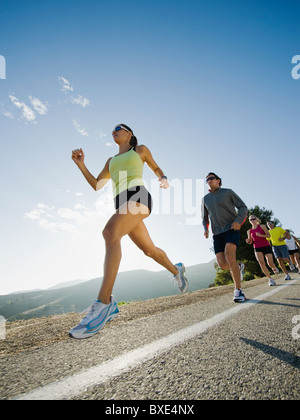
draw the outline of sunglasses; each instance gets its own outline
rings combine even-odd
[[[252,218],[248,220],[252,221],[255,221],[257,219],[255,218]]]
[[[116,126],[112,132],[112,133],[117,132],[123,129],[128,132],[131,132],[129,130],[124,127],[120,125],[119,125],[117,126]]]
[[[216,177],[214,176],[212,176],[206,179],[206,183],[209,181],[216,179]]]

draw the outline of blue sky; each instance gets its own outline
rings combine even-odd
[[[207,190],[201,181],[210,170],[216,172],[223,178],[223,186],[235,190],[249,207],[256,205],[271,209],[284,226],[300,237],[299,206],[299,127],[300,81],[291,76],[293,56],[300,54],[299,5],[297,1],[251,1],[137,0],[33,1],[1,1],[0,54],[6,59],[6,79],[0,79],[1,203],[1,268],[0,295],[15,290],[49,287],[61,281],[92,278],[102,275],[104,245],[101,232],[113,210],[110,185],[97,194],[90,188],[70,158],[72,148],[82,147],[86,155],[86,165],[95,176],[99,173],[107,159],[118,152],[110,136],[113,126],[121,121],[132,127],[140,143],[149,147],[155,159],[173,183],[169,195],[164,196],[150,170],[145,168],[145,179],[156,201],[156,209],[146,223],[154,242],[166,251],[172,261],[191,265],[210,261],[214,256],[210,250],[212,240],[205,240],[195,208],[201,194]],[[148,259],[125,238],[121,271],[142,268],[161,270],[157,264]]]

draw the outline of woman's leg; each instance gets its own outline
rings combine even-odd
[[[275,274],[277,269],[277,268],[274,261],[273,254],[269,253],[271,254],[267,254],[265,255],[267,262],[268,266],[272,269]]]
[[[261,252],[256,252],[255,250],[255,255],[258,262],[260,266],[262,271],[268,279],[269,277],[270,279],[270,273],[267,268],[265,262],[264,258],[264,254]]]
[[[132,232],[139,223],[149,215],[149,210],[145,212],[144,205],[129,201],[121,207],[117,213],[113,215],[106,225],[103,231],[103,236],[105,240],[106,252],[104,266],[104,274],[101,288],[98,297],[101,302],[105,304],[110,303],[110,300],[114,284],[118,271],[121,259],[121,240],[123,236]],[[141,207],[140,212],[137,212],[137,207]],[[124,206],[128,207],[126,210]]]
[[[156,247],[153,242],[145,225],[143,221],[139,222],[129,234],[129,236],[134,243],[143,251],[145,255],[152,258],[158,263],[164,267],[173,274],[175,275],[178,273],[178,269],[175,266],[169,259],[164,251]]]
[[[292,263],[297,267],[298,271],[300,271],[300,267],[299,252],[297,252],[291,255],[290,256]]]

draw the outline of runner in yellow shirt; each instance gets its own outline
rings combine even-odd
[[[285,263],[286,261],[289,265],[291,270],[295,269],[294,268],[289,256],[288,248],[285,241],[287,234],[284,229],[280,227],[276,227],[272,221],[267,222],[268,229],[269,227],[270,238],[272,245],[273,252],[282,270],[285,274],[285,280],[291,280],[286,268]]]

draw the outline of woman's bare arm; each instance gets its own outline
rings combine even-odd
[[[103,169],[100,173],[96,179],[91,173],[90,173],[85,164],[84,160],[85,156],[83,150],[81,149],[77,149],[72,151],[72,159],[76,164],[84,176],[87,181],[95,191],[97,191],[104,187],[104,186],[108,181],[110,179],[109,164],[111,158],[107,161]]]

